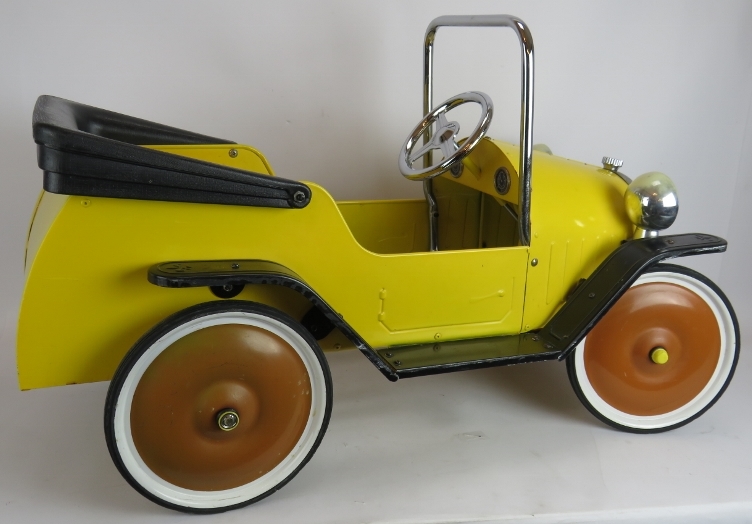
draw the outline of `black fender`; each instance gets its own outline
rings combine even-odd
[[[307,299],[336,327],[391,381],[396,381],[398,377],[394,370],[386,364],[362,337],[309,285],[293,271],[278,263],[260,260],[220,260],[216,261],[189,261],[167,262],[154,265],[148,271],[148,281],[155,285],[168,288],[207,287],[242,286],[252,284],[278,285],[289,288],[299,293]]]
[[[725,252],[727,245],[726,240],[712,235],[693,233],[659,237],[629,240],[616,249],[593,273],[574,290],[560,310],[553,316],[539,333],[547,349],[560,352],[557,360],[564,360],[597,323],[645,270],[664,260],[672,258],[706,253]]]

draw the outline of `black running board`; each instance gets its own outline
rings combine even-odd
[[[392,369],[395,375],[400,378],[406,378],[482,368],[557,359],[560,351],[555,350],[553,346],[545,342],[536,333],[523,333],[525,334],[402,346],[382,349],[375,351],[387,367]]]

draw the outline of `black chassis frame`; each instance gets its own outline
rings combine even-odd
[[[279,285],[293,289],[306,298],[364,354],[389,380],[477,368],[555,359],[564,360],[613,305],[645,270],[666,259],[708,253],[724,252],[728,244],[724,239],[712,235],[691,233],[625,241],[586,279],[580,282],[570,294],[565,303],[541,330],[533,333],[450,342],[456,349],[464,342],[471,344],[486,341],[500,349],[483,358],[417,364],[410,367],[400,367],[399,352],[420,351],[424,345],[405,346],[375,350],[310,286],[295,272],[277,263],[259,260],[231,260],[166,262],[152,266],[148,272],[148,280],[153,284],[166,288],[239,286],[256,284]]]

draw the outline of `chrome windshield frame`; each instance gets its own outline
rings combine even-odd
[[[452,15],[437,17],[429,24],[425,34],[424,45],[423,114],[426,115],[431,111],[433,103],[433,47],[438,27],[510,27],[518,37],[521,48],[521,73],[522,78],[520,119],[519,196],[519,238],[522,245],[529,246],[531,237],[531,224],[530,215],[532,184],[531,178],[532,170],[534,91],[534,48],[532,36],[526,24],[519,18],[509,15]],[[429,250],[438,251],[438,207],[432,187],[432,180],[424,180],[424,192],[428,203],[429,219]],[[426,165],[430,165],[432,161],[430,153],[425,156]],[[425,141],[431,140],[428,132]]]

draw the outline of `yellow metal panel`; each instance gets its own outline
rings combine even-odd
[[[474,189],[458,183],[454,179],[438,177],[433,180],[433,190],[437,201],[439,216],[438,244],[440,250],[474,249],[479,247],[480,199],[480,193]]]
[[[484,194],[481,206],[480,247],[499,247],[514,246],[519,244],[518,237],[518,222],[516,217],[503,201],[489,195]]]
[[[550,250],[546,300],[546,307],[556,307],[579,279],[579,274],[583,271],[582,260],[582,253],[584,245],[584,239],[575,238],[559,241],[551,241]]]
[[[153,145],[145,147],[195,159],[259,173],[275,176],[271,166],[261,152],[247,145],[233,144],[225,144],[213,145]]]
[[[528,248],[496,249],[378,255],[357,244],[331,195],[315,184],[310,184],[312,201],[305,209],[280,209],[69,196],[47,231],[30,266],[20,312],[17,346],[20,388],[24,389],[109,379],[127,350],[152,326],[174,312],[197,303],[216,300],[207,288],[167,289],[148,284],[145,273],[152,264],[172,260],[211,259],[267,259],[283,264],[302,276],[374,347],[433,341],[440,324],[440,336],[447,340],[518,332],[521,322]],[[267,302],[299,317],[309,306],[290,290],[265,286],[250,286],[237,298]],[[387,289],[386,317],[407,330],[389,330],[379,317],[383,307],[382,289]],[[426,319],[430,311],[440,316],[436,321]]]
[[[417,200],[369,201],[354,201],[338,202],[339,209],[351,231],[361,246],[370,251],[381,254],[404,253],[423,251],[428,250],[428,229],[427,206],[425,199]]]
[[[422,260],[416,257],[404,260],[399,270],[385,275],[382,280],[384,284],[380,292],[381,307],[379,319],[388,330],[394,333],[425,328],[435,328],[440,339],[444,329],[484,324],[500,326],[499,332],[515,333],[519,331],[521,318],[519,308],[515,311],[514,306],[520,303],[524,292],[524,273],[527,260],[527,248],[509,248],[505,250],[478,251],[471,257],[463,256],[465,266],[446,267],[436,272],[431,265],[437,262],[438,258]],[[436,279],[438,273],[444,273],[445,277]]]
[[[38,200],[32,219],[27,239],[24,266],[26,272],[28,275],[28,269],[36,254],[48,230],[67,200],[68,196],[55,194],[42,191]]]
[[[585,164],[538,151],[533,151],[533,158],[530,259],[536,259],[538,265],[530,267],[526,289],[523,331],[538,329],[561,307],[567,294],[581,278],[587,278],[598,265],[624,240],[632,236],[633,227],[624,210],[623,197],[627,184],[617,175],[600,167]],[[485,137],[467,159],[463,173],[455,182],[489,195],[501,203],[517,204],[519,183],[518,177],[519,147]],[[509,191],[504,197],[497,194],[494,184],[494,174],[499,167],[506,167],[510,174],[512,183]],[[489,222],[495,215],[484,200],[482,227],[494,229]],[[495,231],[481,231],[481,245],[488,235]],[[451,179],[451,174],[444,174],[442,178]]]
[[[486,137],[480,141],[472,152],[463,162],[464,166],[461,176],[455,179],[449,171],[440,177],[451,180],[484,193],[501,199],[514,205],[518,204],[519,180],[516,167],[502,150],[501,143]],[[505,195],[500,195],[495,188],[495,172],[502,167],[507,169],[510,177],[510,188]]]
[[[537,259],[538,264],[528,270],[523,331],[538,329],[562,306],[567,294],[581,278],[587,278],[610,253],[631,236],[634,228],[624,210],[623,197],[627,184],[617,175],[600,167],[574,161],[533,150],[533,157],[530,260]],[[516,169],[519,156],[519,148],[503,142],[494,141]]]

